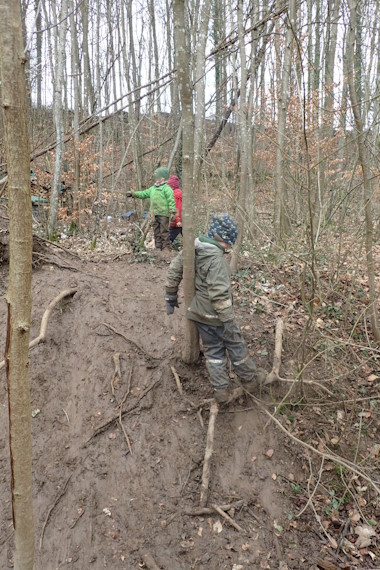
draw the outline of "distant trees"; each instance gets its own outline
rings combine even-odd
[[[190,0],[183,5],[194,125],[193,184],[200,223],[207,218],[209,207],[206,197],[209,185],[217,192],[218,200],[213,209],[231,209],[239,219],[241,231],[232,266],[238,268],[240,251],[247,233],[255,233],[265,215],[266,238],[285,250],[296,232],[302,243],[308,243],[306,256],[318,255],[318,247],[334,220],[341,228],[352,200],[359,199],[362,180],[356,167],[356,142],[357,124],[348,81],[354,70],[354,89],[361,118],[369,178],[377,179],[379,134],[379,30],[376,24],[380,11],[380,0],[354,0],[356,19],[352,68],[349,68],[349,25],[353,8],[351,0],[247,1]],[[29,79],[33,109],[33,137],[36,174],[52,189],[48,232],[54,236],[57,219],[75,222],[77,230],[87,224],[101,223],[106,213],[126,208],[125,189],[150,184],[152,168],[167,163],[180,175],[183,165],[185,137],[180,112],[178,71],[174,56],[176,36],[174,6],[169,0],[112,3],[108,0],[60,0],[56,10],[49,0],[34,3],[35,18],[25,19],[26,42],[30,56]],[[74,212],[66,212],[55,189],[62,179],[72,188]],[[264,210],[256,204],[259,190],[268,194]],[[52,104],[55,129],[48,128]],[[98,167],[102,155],[102,172]]]

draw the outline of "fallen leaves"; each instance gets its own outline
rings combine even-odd
[[[354,545],[359,549],[365,548],[371,546],[372,538],[376,536],[376,532],[371,526],[367,525],[358,525],[355,529],[355,533],[358,537]]]

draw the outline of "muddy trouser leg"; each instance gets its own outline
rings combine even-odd
[[[206,360],[206,365],[210,378],[210,382],[214,389],[226,389],[229,385],[229,377],[227,371],[227,364],[226,351],[222,336],[223,327],[212,326],[197,322],[196,324],[203,343],[204,353]]]
[[[257,369],[253,360],[250,356],[245,342],[238,326],[234,323],[232,327],[230,325],[228,333],[223,330],[223,340],[227,350],[234,371],[240,379],[242,381],[246,383],[257,381]]]
[[[155,248],[161,250],[163,247],[161,234],[160,227],[160,216],[155,216],[153,226],[154,234]]]
[[[169,218],[164,216],[158,216],[160,224],[160,231],[161,237],[162,249],[169,248],[170,250],[171,246],[170,240],[169,225]]]

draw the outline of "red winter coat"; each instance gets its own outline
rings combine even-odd
[[[179,180],[177,176],[171,176],[167,182],[167,183],[173,190],[174,197],[175,201],[176,213],[175,222],[170,222],[169,227],[177,227],[177,224],[182,224],[182,191],[179,187]]]

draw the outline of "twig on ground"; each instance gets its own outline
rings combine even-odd
[[[213,450],[214,435],[215,423],[219,408],[217,403],[215,399],[211,405],[206,443],[206,447],[204,459],[202,478],[201,486],[200,501],[200,506],[205,507],[207,503],[208,497],[209,488],[210,472],[210,461],[212,456]]]
[[[50,508],[47,514],[44,522],[42,527],[39,544],[39,550],[41,551],[42,546],[43,542],[44,534],[46,527],[52,512],[66,492],[67,487],[70,480],[72,476],[72,473],[67,479],[63,487],[58,494],[55,499],[53,504]]]
[[[113,376],[111,380],[111,388],[112,394],[114,397],[115,393],[115,383],[121,381],[121,376],[120,357],[120,353],[116,352],[113,356],[114,368],[114,372]]]
[[[230,525],[240,532],[246,534],[243,528],[239,525],[223,510],[217,505],[213,503],[212,507],[215,511],[227,521],[228,521]]]
[[[70,420],[68,415],[65,409],[63,407],[62,409],[67,419],[68,423],[69,424],[70,424]]]
[[[183,390],[181,382],[178,374],[174,366],[170,366],[172,372],[175,379],[178,391],[181,396],[183,396]]]
[[[99,435],[107,430],[114,422],[119,420],[120,414],[118,414],[97,428],[91,436],[83,445],[83,447],[87,447],[88,444]],[[135,403],[121,413],[122,418],[127,414],[136,408],[141,400],[161,381],[162,377],[161,376],[157,379],[148,387],[142,392]]]
[[[129,395],[130,390],[131,380],[133,368],[133,364],[132,362],[130,370],[128,383],[126,392],[120,404],[119,417],[119,423],[120,425],[126,440],[128,446],[129,452],[132,456],[132,450],[130,440],[125,428],[122,422],[122,408],[128,395]]]
[[[70,526],[70,529],[73,529],[76,525],[77,523],[83,515],[86,509],[84,507],[79,513],[77,517],[72,523]]]
[[[183,513],[190,516],[202,516],[214,513],[214,508],[208,507],[196,507],[194,508],[186,508]],[[224,511],[228,511],[234,509],[241,508],[245,504],[243,500],[239,500],[232,503],[230,503],[219,505],[219,508]]]
[[[153,360],[161,360],[162,356],[157,357],[153,356],[150,354],[143,348],[137,343],[133,340],[128,338],[128,337],[119,331],[109,324],[104,322],[100,324],[104,326],[113,332],[117,335],[121,337],[126,341],[134,346],[141,352],[150,359]]]
[[[75,289],[71,289],[65,290],[52,300],[45,311],[41,321],[40,330],[39,336],[37,337],[29,343],[29,350],[35,346],[40,343],[45,342],[47,330],[48,320],[53,310],[58,303],[66,297],[73,296],[77,291],[76,287]],[[5,365],[5,360],[0,362],[0,371]]]
[[[321,465],[319,471],[318,478],[313,490],[311,494],[310,491],[310,484],[312,476],[312,469],[310,472],[310,476],[308,480],[307,486],[308,492],[308,500],[304,507],[301,510],[296,516],[297,518],[301,516],[305,511],[309,505],[312,500],[315,493],[319,485],[322,476],[324,463],[325,460],[323,456],[322,458]],[[311,470],[311,465],[310,458],[309,459],[310,468]]]

